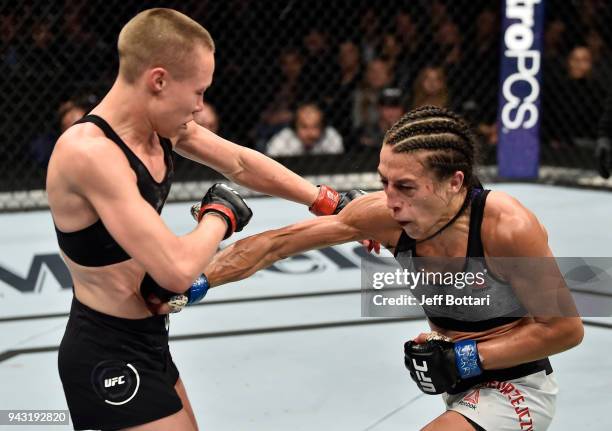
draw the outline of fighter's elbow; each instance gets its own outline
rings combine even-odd
[[[579,345],[583,341],[584,335],[584,327],[582,321],[577,317],[577,322],[573,325],[569,333],[568,337],[571,344],[571,348]]]
[[[565,318],[563,322],[558,331],[558,339],[561,340],[562,348],[563,350],[567,350],[577,346],[581,343],[584,337],[584,327],[582,321],[579,317],[574,317],[572,318]]]
[[[174,263],[169,265],[163,270],[157,272],[162,272],[159,277],[161,282],[160,285],[166,289],[177,293],[181,293],[186,291],[197,277],[198,273],[194,265],[186,260],[181,261],[174,261]]]

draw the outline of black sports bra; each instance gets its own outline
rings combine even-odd
[[[114,264],[130,259],[130,257],[113,238],[104,225],[100,218],[95,223],[81,230],[73,232],[63,232],[55,227],[57,237],[60,248],[69,258],[78,264],[91,267],[99,267]],[[146,167],[142,162],[129,148],[104,119],[95,115],[87,115],[76,123],[91,122],[100,128],[110,140],[114,142],[124,153],[137,177],[137,185],[141,195],[160,214],[168,195],[174,174],[174,165],[170,139],[159,137],[160,142],[163,149],[166,168],[166,174],[161,183],[155,181]]]

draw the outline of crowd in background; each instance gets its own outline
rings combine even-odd
[[[496,124],[501,30],[500,1],[449,0],[367,1],[354,0],[254,2],[246,0],[183,2],[137,2],[65,0],[64,5],[33,1],[19,2],[19,7],[0,6],[0,60],[4,79],[0,86],[2,119],[0,126],[1,152],[15,159],[24,154],[44,167],[57,136],[78,117],[91,108],[112,83],[117,70],[116,39],[120,27],[139,10],[151,6],[175,7],[208,27],[217,45],[215,82],[205,96],[207,104],[198,121],[241,144],[275,156],[353,152],[380,146],[386,130],[408,110],[428,104],[449,108],[465,116],[474,126],[486,151],[493,153],[497,140]],[[597,126],[607,91],[612,83],[611,30],[612,4],[604,0],[547,0],[545,21],[542,102],[542,135],[544,144],[554,149],[590,145],[597,138]]]

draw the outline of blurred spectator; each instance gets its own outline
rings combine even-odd
[[[328,35],[325,31],[315,28],[311,28],[302,41],[305,49],[305,56],[304,65],[299,78],[298,98],[300,102],[311,102],[321,104],[325,106],[329,105],[333,96],[334,88],[334,83],[333,79],[336,74],[334,56],[328,41]]]
[[[462,38],[459,28],[456,23],[449,19],[441,23],[436,32],[434,38],[436,51],[434,61],[444,66],[448,72],[450,68],[457,67],[462,59],[462,53],[461,48]]]
[[[360,44],[361,55],[364,60],[364,62],[369,63],[375,59],[380,37],[380,21],[375,9],[369,6],[364,12],[361,17],[359,25],[361,39]]]
[[[362,78],[362,68],[360,54],[357,44],[349,40],[340,43],[338,50],[339,82],[334,94],[334,98],[330,106],[328,117],[331,123],[341,134],[345,138],[349,137],[352,132],[352,113],[354,102],[354,95],[358,84]]]
[[[446,19],[437,27],[433,37],[434,42],[430,47],[427,54],[429,63],[441,66],[444,70],[446,76],[451,78],[446,84],[454,95],[462,92],[473,79],[463,68],[466,61],[469,63],[472,60],[463,56],[462,47],[463,38],[458,25],[450,19]]]
[[[449,16],[447,6],[443,0],[431,0],[429,3],[429,11],[430,25],[434,28],[440,28],[441,25],[449,20]]]
[[[399,88],[409,88],[423,64],[423,56],[422,35],[413,19],[413,16],[407,11],[400,11],[395,18],[395,35],[400,46],[400,51],[399,56],[396,62],[394,71],[397,82]]]
[[[609,178],[612,168],[612,92],[609,92],[605,104],[603,114],[599,122],[597,146],[596,149],[597,162],[600,174],[604,178]]]
[[[55,143],[60,135],[90,111],[94,107],[98,100],[96,96],[92,94],[86,94],[84,95],[75,97],[65,101],[60,104],[56,112],[57,124],[57,129],[40,135],[33,140],[30,144],[30,151],[33,158],[40,166],[46,167]]]
[[[593,78],[598,81],[606,85],[606,87],[612,84],[612,54],[600,32],[592,28],[586,36],[586,44],[591,52],[593,60]]]
[[[576,46],[570,52],[567,58],[567,75],[553,87],[549,85],[544,93],[544,109],[545,119],[544,124],[545,134],[550,140],[551,146],[573,145],[593,147],[596,136],[597,122],[593,114],[601,111],[605,92],[601,85],[593,78],[593,61],[592,54],[589,48],[585,46]]]
[[[544,57],[545,65],[550,65],[550,70],[562,70],[563,60],[564,55],[563,54],[565,48],[566,30],[567,27],[565,23],[562,19],[557,17],[547,23],[544,35]]]
[[[402,48],[397,39],[394,33],[387,33],[382,36],[380,51],[380,56],[388,65],[391,70],[395,70],[399,59],[401,54]]]
[[[414,83],[413,92],[412,109],[418,108],[425,105],[432,105],[440,107],[449,107],[449,101],[448,88],[445,73],[442,67],[428,66],[420,71]]]
[[[64,132],[70,127],[77,121],[83,117],[88,111],[88,107],[83,104],[80,101],[70,100],[61,104],[58,110],[59,123],[60,127],[60,135]]]
[[[71,77],[85,83],[99,79],[103,76],[109,77],[105,65],[111,63],[114,58],[114,51],[110,49],[111,45],[102,38],[96,37],[87,26],[91,8],[82,0],[66,2],[61,22],[61,30],[58,34],[58,43],[61,47],[57,53],[62,62],[67,80]],[[90,67],[85,68],[80,67],[85,60]]]
[[[28,50],[24,61],[29,67],[29,73],[34,76],[42,76],[47,79],[58,74],[62,68],[57,56],[58,47],[55,43],[56,37],[52,29],[50,21],[46,19],[40,19],[33,23],[31,30],[31,35],[32,47]],[[45,88],[46,82],[43,80],[40,87],[36,90],[41,90]]]
[[[377,58],[368,63],[365,78],[361,85],[355,92],[353,112],[353,127],[356,129],[360,127],[367,127],[375,125],[378,119],[378,98],[381,90],[385,87],[390,85],[393,80],[387,63],[381,59]]]
[[[493,10],[485,9],[479,13],[476,19],[476,30],[473,42],[467,45],[463,61],[462,72],[466,78],[461,80],[461,88],[452,90],[454,108],[473,124],[476,124],[486,143],[494,146],[497,142],[497,128],[495,123],[497,115],[497,102],[499,83],[499,41],[500,31],[498,27],[499,18]]]
[[[400,120],[405,111],[403,104],[403,96],[400,88],[393,88],[389,87],[382,90],[379,97],[378,106],[378,119],[377,124],[361,128],[358,133],[359,145],[367,147],[380,147],[386,132],[393,124]]]
[[[0,17],[0,52],[1,64],[5,67],[16,68],[18,61],[18,44],[16,40],[17,29],[16,26],[14,14],[2,14]]]
[[[301,55],[297,49],[290,49],[284,51],[280,54],[279,61],[281,74],[276,84],[273,84],[274,89],[270,97],[270,101],[261,114],[260,120],[255,129],[255,148],[263,152],[269,139],[275,134],[290,124],[293,120],[293,110],[297,106],[298,100],[298,86],[303,66],[303,60]]]
[[[274,157],[283,156],[295,156],[309,154],[335,154],[343,152],[342,138],[334,128],[325,125],[325,120],[322,110],[317,106],[313,104],[304,104],[297,109],[294,127],[287,127],[273,137],[269,143],[267,149],[267,154]]]
[[[200,125],[206,128],[212,132],[218,135],[219,127],[219,119],[215,108],[210,104],[204,101],[202,110],[194,114],[194,121]]]

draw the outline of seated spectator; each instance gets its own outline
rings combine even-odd
[[[589,48],[585,46],[574,46],[567,58],[567,75],[559,82],[550,84],[544,93],[543,124],[544,134],[550,144],[554,148],[558,148],[568,145],[573,145],[585,147],[594,147],[597,134],[597,118],[600,114],[602,109],[605,90],[598,81],[593,78],[593,61],[592,54]]]
[[[279,60],[281,75],[277,82],[271,85],[274,89],[271,94],[267,97],[269,101],[262,113],[259,121],[255,128],[254,132],[255,148],[263,152],[269,139],[275,134],[290,124],[293,120],[293,110],[297,104],[298,100],[298,85],[302,71],[304,62],[300,52],[296,49],[287,49],[280,54]]]
[[[75,97],[61,103],[57,110],[57,118],[59,130],[51,130],[36,137],[30,144],[30,151],[35,161],[41,166],[46,167],[48,163],[53,148],[59,136],[91,110],[97,102],[97,97],[91,93],[86,95]]]
[[[381,146],[385,134],[390,127],[399,120],[405,112],[402,93],[399,88],[393,88],[389,87],[382,90],[378,103],[378,122],[372,126],[361,128],[358,133],[358,139],[361,146],[377,148]]]
[[[311,28],[303,38],[304,54],[305,52],[303,67],[300,74],[298,84],[298,98],[301,103],[317,103],[324,107],[330,103],[335,89],[334,77],[336,76],[336,66],[334,60],[334,53],[329,42],[329,36],[326,30],[322,28]]]
[[[266,153],[270,156],[274,157],[283,156],[295,156],[309,154],[337,154],[343,152],[342,138],[334,128],[325,125],[323,113],[317,105],[311,104],[304,104],[297,109],[295,119],[294,127],[287,127],[274,136],[272,138],[268,144]]]
[[[83,117],[87,112],[88,108],[77,100],[69,100],[62,103],[58,110],[58,114],[60,121],[60,132],[62,133],[70,127],[77,121]]]
[[[194,121],[198,124],[206,128],[212,132],[217,134],[219,130],[219,120],[218,115],[215,109],[210,103],[204,102],[202,110],[194,114]]]
[[[339,68],[338,82],[329,111],[328,117],[331,123],[341,134],[345,139],[352,134],[353,131],[351,114],[353,109],[354,99],[354,94],[358,84],[362,78],[362,69],[359,49],[356,43],[349,40],[345,40],[339,44],[337,61]]]
[[[593,60],[593,78],[600,82],[608,87],[612,84],[612,56],[609,47],[600,32],[592,28],[586,36],[586,43],[591,52]]]
[[[427,66],[420,71],[413,85],[413,93],[412,110],[427,105],[433,105],[439,107],[445,108],[449,107],[449,97],[446,76],[443,68],[435,66]]]
[[[424,57],[424,34],[419,29],[412,14],[406,10],[402,10],[395,16],[395,35],[397,40],[400,45],[400,51],[394,71],[398,88],[409,88],[416,75],[423,65]]]
[[[374,126],[378,120],[378,109],[377,107],[379,94],[382,89],[390,85],[393,80],[391,72],[388,65],[384,60],[377,58],[368,63],[366,70],[365,79],[359,88],[355,91],[353,114],[353,125],[355,129],[362,127]]]

